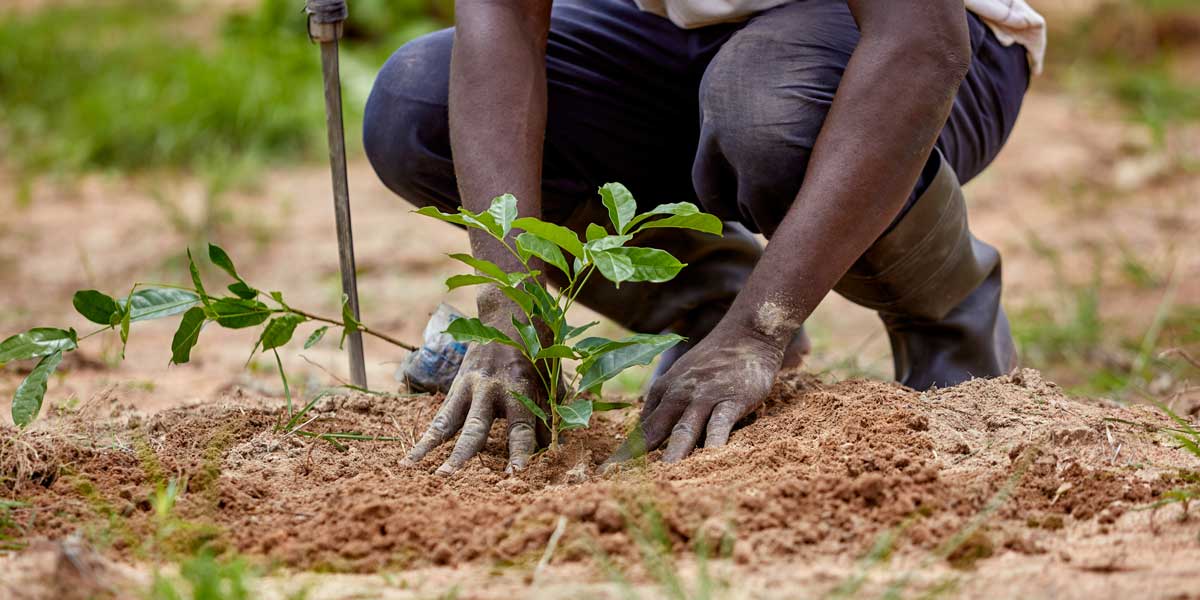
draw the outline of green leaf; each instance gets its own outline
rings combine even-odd
[[[122,361],[125,357],[125,352],[129,336],[130,327],[132,320],[132,316],[134,309],[133,296],[134,292],[131,288],[131,294],[121,302],[121,315],[119,333],[122,344],[121,353]],[[207,304],[207,297],[202,294]]]
[[[593,241],[608,236],[608,232],[605,228],[593,223],[589,223],[586,228],[585,236],[587,241]]]
[[[172,364],[183,364],[190,361],[190,352],[197,342],[200,333],[207,319],[204,309],[200,307],[192,307],[185,313],[175,334],[172,341]]]
[[[587,427],[593,412],[592,401],[587,399],[581,399],[566,405],[559,406],[557,411],[560,419],[559,426],[560,431]]]
[[[219,246],[209,242],[208,251],[210,261],[225,271],[229,276],[241,282],[241,278],[237,272],[235,267],[229,255]]]
[[[664,282],[673,279],[685,265],[669,253],[663,250],[652,248],[628,247],[630,248],[614,248],[604,253],[622,256],[628,259],[633,272],[626,280],[636,282]]]
[[[602,412],[623,409],[632,406],[632,403],[620,402],[614,402],[592,401],[592,408],[594,412]]]
[[[578,357],[571,347],[561,344],[556,344],[542,349],[537,352],[534,358],[539,360],[542,359],[574,359]]]
[[[245,328],[258,325],[266,321],[271,316],[272,312],[268,306],[260,301],[237,298],[219,298],[212,301],[210,308],[216,316],[215,321],[223,327],[234,329]]]
[[[229,291],[241,298],[246,299],[253,299],[258,295],[258,291],[247,284],[238,273],[229,255],[220,247],[215,244],[210,243],[208,248],[210,261],[219,267],[237,281],[228,286]]]
[[[635,216],[637,208],[636,203],[632,195],[626,187],[619,183],[607,183],[601,187],[599,191],[604,205],[608,210],[609,217],[619,234],[626,234],[631,221]]]
[[[513,226],[546,239],[573,255],[580,258],[584,257],[583,245],[576,233],[566,227],[546,222],[530,217],[523,217],[515,220]]]
[[[504,236],[501,226],[495,219],[493,215],[486,211],[479,213],[474,213],[464,208],[460,207],[459,212],[468,226],[473,226],[487,231],[495,237],[500,238]]]
[[[59,350],[43,357],[29,374],[21,383],[15,391],[11,412],[14,423],[18,426],[23,428],[30,424],[37,416],[40,411],[46,391],[49,377],[61,362],[64,353]]]
[[[187,255],[190,275],[196,292],[207,307],[210,303],[209,298],[204,288],[200,274],[189,248],[187,248]]]
[[[524,350],[528,356],[536,356],[541,350],[541,342],[535,328],[532,324],[523,322],[517,319],[515,315],[511,317],[511,322],[516,329],[521,340],[524,346]]]
[[[549,427],[548,417],[544,411],[540,406],[527,396],[515,390],[510,390],[510,393],[524,406],[533,414],[540,419],[543,424]]]
[[[226,287],[230,292],[243,299],[252,299],[258,296],[258,291],[242,281],[238,281]]]
[[[73,351],[77,346],[77,334],[73,329],[43,328],[31,329],[23,333],[12,336],[0,343],[0,365],[17,360],[25,360],[47,356],[57,352]]]
[[[464,318],[456,319],[450,323],[445,332],[453,337],[456,341],[485,343],[497,342],[521,349],[520,345],[498,329],[484,324],[477,318]]]
[[[579,341],[573,346],[577,353],[586,357],[594,358],[600,355],[617,349],[636,344],[654,344],[677,338],[674,334],[634,334],[619,340],[611,340],[600,337],[589,337]],[[587,366],[590,362],[580,366]]]
[[[135,291],[129,298],[118,301],[123,310],[127,299],[132,308],[128,313],[130,321],[134,322],[168,317],[183,313],[199,303],[201,298],[191,291],[173,288],[145,288]]]
[[[667,334],[653,337],[643,342],[630,344],[590,358],[580,365],[580,370],[583,374],[578,388],[588,390],[607,381],[629,367],[648,364],[658,355],[683,340],[682,336]]]
[[[672,216],[648,222],[636,229],[635,233],[654,228],[671,228],[695,230],[715,235],[721,235],[723,230],[723,224],[717,217],[706,213],[697,213],[699,214]]]
[[[592,259],[596,267],[604,277],[618,286],[621,282],[628,281],[634,276],[635,272],[632,262],[628,256],[615,253],[616,249],[592,253]]]
[[[549,240],[533,233],[525,232],[516,237],[517,249],[523,253],[523,258],[527,259],[528,255],[537,256],[547,263],[553,265],[569,277],[571,273],[565,258],[558,246]]]
[[[486,260],[476,258],[469,254],[457,253],[448,255],[449,257],[464,263],[482,273],[486,275],[502,281],[509,281],[510,274],[506,272],[494,263]]]
[[[120,311],[117,301],[108,295],[95,290],[80,290],[73,295],[73,304],[78,313],[94,323],[102,325],[110,325],[113,321],[112,316]]]
[[[585,248],[593,253],[614,248],[620,247],[632,239],[633,235],[606,235],[607,236],[592,240],[585,244]]]
[[[540,316],[544,322],[553,327],[562,319],[562,310],[552,295],[539,283],[535,279],[525,283],[524,288],[534,299],[534,310],[530,313]],[[559,332],[556,329],[555,334]]]
[[[668,216],[689,217],[699,215],[706,215],[716,221],[716,232],[710,230],[714,227],[711,220],[705,219],[698,220],[702,227],[701,231],[719,234],[721,229],[720,221],[713,216],[703,212],[695,205],[689,202],[680,202],[659,205],[648,211],[635,217],[629,224],[633,227],[649,219],[660,216]],[[695,228],[680,225],[668,225],[674,227]],[[648,228],[649,227],[643,227],[638,230]]]
[[[520,307],[525,314],[529,315],[533,313],[535,301],[533,296],[520,289],[500,285],[499,290]]]
[[[445,282],[448,290],[453,290],[461,287],[484,284],[497,284],[495,280],[486,276],[470,274],[460,274],[449,277]]]
[[[343,293],[342,300],[343,334],[351,332],[361,330],[361,323],[355,315],[352,307],[350,303],[348,294]]]
[[[594,321],[578,327],[568,327],[563,336],[563,340],[569,340],[581,334],[599,323],[599,321]]]
[[[513,222],[517,216],[517,199],[511,194],[504,194],[494,198],[487,212],[491,215],[500,228],[501,236],[507,236],[512,227]]]
[[[434,218],[446,222],[461,226],[468,227],[469,225],[461,214],[453,213],[444,213],[432,206],[426,206],[414,211],[418,214]]]
[[[308,349],[319,343],[329,329],[329,326],[322,326],[312,332],[306,340],[303,346],[304,349]]]
[[[265,351],[280,347],[288,343],[291,339],[297,326],[307,320],[304,316],[294,314],[287,314],[272,319],[264,329],[261,339],[262,350]]]

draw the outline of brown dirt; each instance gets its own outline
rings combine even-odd
[[[62,539],[76,533],[111,541],[108,553],[120,558],[142,558],[147,550],[137,542],[152,530],[149,497],[157,481],[176,476],[188,482],[177,511],[192,524],[180,548],[206,539],[298,569],[361,572],[442,566],[530,568],[543,552],[561,514],[569,523],[553,562],[590,564],[604,554],[636,570],[640,544],[659,513],[672,551],[686,554],[700,539],[733,541],[732,561],[750,569],[865,553],[880,535],[908,520],[897,545],[902,554],[926,556],[967,525],[1001,489],[1012,494],[987,523],[950,556],[951,564],[966,568],[999,553],[1040,556],[1058,540],[1106,534],[1132,509],[1145,506],[1170,486],[1175,467],[1200,467],[1151,428],[1170,424],[1152,409],[1107,407],[1068,399],[1032,370],[1009,377],[920,394],[886,382],[854,381],[827,386],[797,373],[779,380],[759,420],[742,429],[726,448],[703,450],[677,466],[652,461],[603,476],[595,468],[614,449],[627,415],[604,415],[593,429],[572,435],[559,453],[543,455],[517,477],[503,474],[505,448],[496,440],[458,476],[446,480],[431,473],[450,448],[439,449],[421,468],[399,468],[407,444],[353,442],[341,453],[327,443],[278,433],[279,403],[237,392],[212,405],[105,417],[100,405],[39,431],[2,435],[37,452],[20,468],[10,459],[3,461],[6,491],[38,507],[29,538]],[[353,395],[329,399],[312,428],[411,438],[431,418],[440,398]],[[1158,527],[1195,529],[1197,525],[1160,517]],[[1138,535],[1152,535],[1145,522]]]

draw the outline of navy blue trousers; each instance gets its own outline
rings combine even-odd
[[[743,22],[683,30],[661,17],[640,11],[631,0],[560,0],[554,3],[547,49],[548,117],[544,157],[543,218],[561,223],[579,219],[580,212],[596,213],[598,185],[611,181],[623,182],[643,206],[691,200],[707,211],[770,237],[800,190],[810,153],[860,33],[844,0],[800,0],[761,13]],[[448,131],[448,82],[453,30],[443,30],[414,40],[398,50],[381,69],[366,107],[363,139],[367,154],[383,183],[409,202],[453,210],[459,203]],[[973,60],[936,146],[965,183],[992,162],[1013,127],[1031,75],[1023,47],[1004,47],[976,16],[968,14]],[[660,322],[633,328],[653,331]],[[919,180],[911,198],[916,198],[924,184]],[[730,233],[749,238],[739,227]],[[733,294],[741,281],[730,284]]]

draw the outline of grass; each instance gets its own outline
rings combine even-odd
[[[12,513],[17,509],[28,508],[29,505],[18,501],[0,499],[0,554],[21,550],[27,545],[21,540],[24,536],[26,526],[20,523]]]
[[[1163,142],[1171,126],[1177,122],[1200,120],[1200,80],[1180,78],[1177,64],[1182,53],[1195,52],[1195,43],[1186,32],[1188,27],[1171,27],[1173,23],[1200,22],[1200,7],[1187,0],[1110,0],[1088,16],[1065,28],[1051,28],[1051,74],[1058,73],[1068,84],[1078,88],[1095,89],[1124,105],[1131,120],[1146,125],[1159,143]]]
[[[219,174],[242,162],[260,164],[322,158],[325,142],[323,95],[319,53],[304,34],[304,18],[291,1],[264,0],[256,10],[224,16],[213,29],[192,9],[156,0],[120,0],[50,7],[28,14],[0,14],[0,135],[18,169],[31,173],[99,170],[138,171],[156,168],[175,168]],[[445,22],[426,3],[408,2],[389,12],[385,2],[362,0],[353,4],[371,20],[374,13],[388,12],[391,18],[378,20],[393,33],[344,43],[343,62],[347,131],[356,133],[370,77],[389,52],[405,39],[433,29]]]

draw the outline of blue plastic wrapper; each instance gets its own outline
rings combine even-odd
[[[395,375],[397,380],[406,384],[411,391],[440,392],[448,391],[458,372],[467,349],[467,343],[457,341],[444,332],[450,323],[464,315],[449,304],[441,303],[432,315],[423,332],[423,345],[416,351],[405,357]]]

